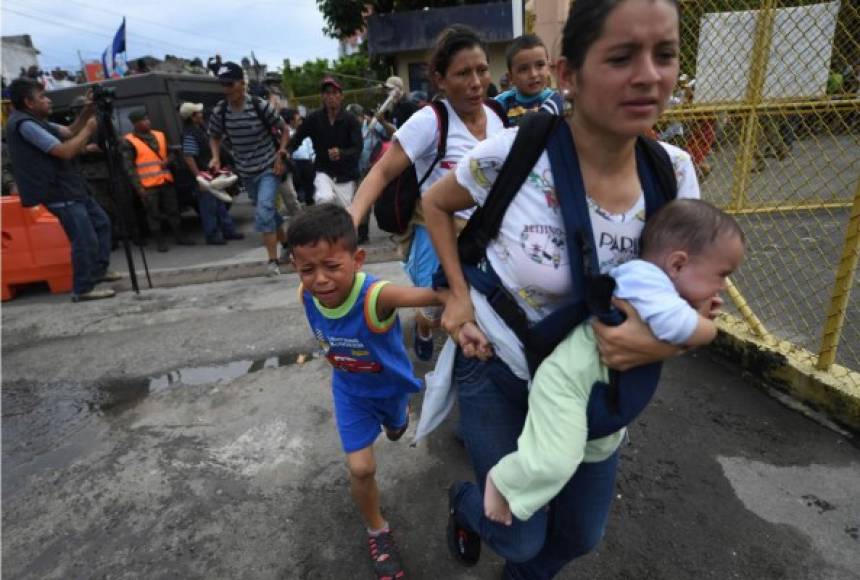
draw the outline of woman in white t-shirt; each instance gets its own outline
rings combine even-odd
[[[552,578],[569,561],[593,549],[602,536],[613,494],[618,452],[582,463],[566,486],[549,505],[526,521],[515,520],[509,527],[484,518],[482,497],[487,471],[509,452],[514,451],[525,421],[528,371],[521,343],[476,290],[469,290],[457,253],[453,214],[460,209],[483,204],[514,142],[517,129],[510,129],[485,140],[462,159],[456,171],[436,183],[422,199],[425,220],[452,291],[443,313],[442,325],[459,345],[452,372],[460,407],[460,430],[470,454],[478,483],[456,483],[449,488],[449,545],[455,557],[468,566],[477,562],[481,540],[507,560],[504,578]],[[652,127],[668,101],[678,77],[679,11],[676,0],[576,0],[563,32],[563,56],[556,65],[562,92],[574,102],[568,121],[587,199],[599,267],[602,273],[637,256],[646,207],[636,161],[635,141]],[[549,159],[545,151],[506,211],[498,236],[488,245],[485,258],[532,323],[551,315],[573,292],[565,229]],[[621,370],[668,358],[679,349],[657,340],[629,306],[621,305],[629,320],[614,329],[595,323],[602,360],[610,367]],[[699,190],[690,156],[676,147],[663,144],[674,167],[679,197],[699,197]]]
[[[482,42],[475,32],[465,26],[455,25],[444,30],[440,35],[429,63],[429,70],[435,84],[445,95],[443,102],[448,112],[448,131],[445,155],[435,165],[421,188],[422,192],[457,166],[462,156],[480,142],[505,128],[502,119],[484,103],[490,78],[487,56]],[[436,157],[439,134],[436,115],[432,107],[426,106],[414,114],[394,133],[392,146],[372,168],[359,187],[351,207],[354,222],[358,225],[386,186],[413,163],[419,180],[425,175]],[[429,287],[439,263],[426,231],[420,207],[412,219],[413,235],[405,268],[415,286]],[[433,352],[432,328],[438,325],[438,312],[427,309],[416,313],[415,352],[421,360],[430,360]],[[467,219],[470,212],[461,210],[457,216]]]

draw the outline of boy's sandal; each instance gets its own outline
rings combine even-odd
[[[392,534],[390,530],[368,538],[368,546],[378,580],[400,580],[405,579],[405,573],[402,565],[401,558]]]

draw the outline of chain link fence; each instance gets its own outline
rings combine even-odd
[[[794,355],[820,370],[860,388],[860,299],[852,289],[858,279],[856,270],[860,243],[860,4],[853,0],[821,3],[798,0],[681,0],[681,81],[672,103],[657,128],[659,136],[684,148],[692,155],[702,186],[703,197],[735,215],[747,235],[747,258],[730,289],[732,303],[722,323],[742,327],[770,343],[787,345]]]

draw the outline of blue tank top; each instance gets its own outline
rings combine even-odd
[[[378,320],[376,305],[380,290],[387,283],[363,272],[357,272],[351,293],[340,307],[329,309],[319,303],[310,292],[300,287],[300,294],[310,326],[326,357],[333,367],[332,387],[348,394],[361,397],[382,398],[419,390],[422,382],[414,376],[412,365],[405,348],[400,323],[396,311],[387,320]]]

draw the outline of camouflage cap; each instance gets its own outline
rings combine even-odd
[[[131,123],[136,123],[141,120],[148,117],[148,114],[146,110],[142,108],[138,108],[133,110],[128,113],[128,118]]]

